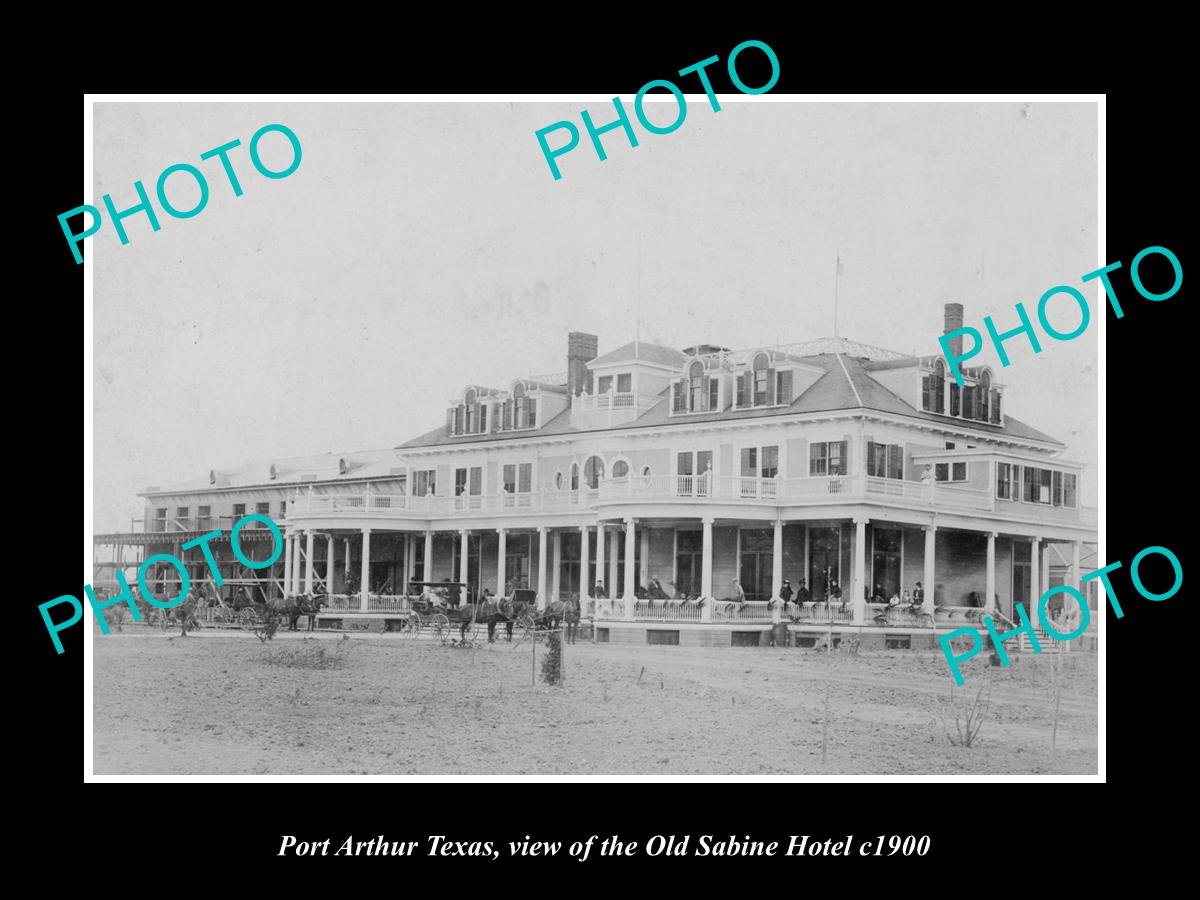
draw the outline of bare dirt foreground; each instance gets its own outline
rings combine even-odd
[[[908,651],[864,652],[856,656],[801,649],[701,648],[579,643],[566,648],[564,687],[532,686],[530,647],[485,646],[476,652],[383,636],[284,636],[264,646],[251,636],[205,632],[183,639],[156,633],[117,634],[95,638],[94,757],[96,774],[481,774],[795,775],[808,774],[1095,774],[1097,770],[1096,656],[1083,653],[1065,654],[1055,755],[1049,751],[1055,702],[1049,654],[1018,657],[1010,669],[991,668],[982,654],[966,667],[968,690],[989,679],[991,704],[978,740],[970,749],[950,745],[944,722],[955,728],[948,700],[950,677],[941,654]],[[829,692],[827,762],[821,763],[826,688]]]

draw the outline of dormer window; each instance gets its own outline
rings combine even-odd
[[[752,405],[757,406],[773,405],[774,401],[773,392],[773,373],[768,364],[768,356],[764,353],[760,353],[754,358],[752,371],[753,375],[753,384]]]
[[[694,412],[709,409],[709,393],[704,364],[698,360],[689,365],[688,376],[688,385],[690,404],[690,410]]]
[[[944,361],[939,358],[934,363],[932,371],[922,377],[922,408],[926,411],[941,414],[945,414],[945,385],[946,369]]]

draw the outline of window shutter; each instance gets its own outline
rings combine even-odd
[[[767,368],[767,376],[766,405],[770,406],[776,404],[776,370],[772,368]]]
[[[672,411],[677,413],[684,411],[684,382],[678,381],[673,384],[673,398]]]
[[[451,435],[454,434],[455,414],[455,408],[451,408],[447,410],[447,433]]]
[[[786,370],[779,373],[779,392],[780,396],[777,397],[777,402],[790,405],[794,398],[793,391],[793,372],[790,370]]]
[[[502,429],[507,430],[512,427],[513,411],[513,401],[510,399],[503,402],[502,419]]]
[[[536,427],[537,423],[536,418],[536,402],[535,398],[530,397],[525,400],[527,407],[527,419],[526,423],[528,427]]]
[[[748,387],[749,373],[744,372],[737,375],[736,406],[743,409],[747,404],[747,391]]]
[[[479,431],[483,433],[487,432],[488,406],[482,404],[479,408],[478,418],[479,426]]]
[[[718,378],[710,378],[708,382],[708,403],[710,411],[720,411],[720,404],[719,399],[720,395],[719,388],[720,383]]]

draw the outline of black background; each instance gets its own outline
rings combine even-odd
[[[1128,577],[1129,560],[1146,545],[1169,546],[1187,569],[1188,530],[1181,520],[1195,479],[1184,458],[1194,391],[1182,368],[1194,358],[1184,317],[1187,287],[1165,303],[1146,302],[1130,286],[1128,263],[1144,246],[1169,246],[1188,270],[1182,222],[1186,144],[1178,133],[1183,104],[1159,71],[1085,71],[1083,38],[1024,33],[989,41],[867,44],[844,21],[831,28],[759,28],[664,38],[632,25],[523,41],[412,31],[368,51],[335,26],[319,46],[292,42],[240,58],[223,46],[225,64],[154,68],[151,82],[134,67],[95,70],[85,86],[99,91],[295,91],[600,93],[628,98],[644,83],[716,54],[723,62],[709,69],[717,93],[732,92],[723,64],[731,47],[750,37],[768,42],[779,56],[782,77],[771,93],[866,91],[1107,91],[1107,260],[1125,263],[1113,277],[1126,317],[1107,316],[1107,558],[1126,564],[1112,579],[1127,615],[1119,622],[1108,612],[1107,778],[1119,795],[1100,802],[1095,785],[938,783],[601,785],[537,781],[537,751],[531,746],[525,778],[510,784],[368,784],[96,785],[82,791],[82,636],[91,619],[61,636],[67,652],[56,655],[35,607],[56,595],[80,592],[79,544],[63,539],[74,516],[72,487],[80,461],[71,356],[80,346],[70,325],[82,298],[82,279],[55,216],[82,203],[80,170],[82,92],[69,83],[26,100],[26,122],[38,128],[25,160],[18,246],[34,251],[36,277],[14,297],[30,322],[12,331],[45,337],[11,342],[28,360],[9,372],[16,390],[10,471],[31,493],[10,539],[21,547],[10,567],[15,618],[23,623],[23,660],[11,681],[11,739],[32,798],[19,811],[28,847],[54,856],[74,847],[145,875],[184,875],[188,885],[234,884],[232,873],[320,888],[376,875],[395,885],[416,869],[462,887],[560,890],[570,872],[623,884],[631,871],[668,878],[657,890],[695,879],[716,887],[713,877],[804,891],[812,883],[853,888],[904,868],[921,879],[892,884],[943,891],[999,886],[992,873],[1006,870],[1072,882],[1075,866],[1097,869],[1111,846],[1125,858],[1139,844],[1169,856],[1151,804],[1169,801],[1184,784],[1192,698],[1181,665],[1187,655],[1186,588],[1167,602],[1153,603],[1136,596]],[[652,834],[710,834],[787,841],[787,836],[932,835],[932,851],[923,859],[803,860],[606,859],[481,862],[438,859],[279,859],[279,836],[418,840],[436,832],[454,840],[583,839],[592,834],[642,842]],[[753,50],[738,59],[743,81],[757,86],[768,76]],[[1147,585],[1162,590],[1170,574],[1161,558],[1142,570]],[[286,79],[262,75],[266,63],[289,71]],[[503,868],[514,881],[476,881]],[[1072,353],[1071,345],[1050,342],[1043,352]],[[1064,283],[1092,268],[1082,259],[1079,272],[1063,272]],[[1044,287],[1030,285],[1027,308]],[[1142,89],[1134,78],[1156,74]]]

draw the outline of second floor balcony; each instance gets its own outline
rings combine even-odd
[[[1004,517],[1094,527],[1097,521],[1095,508],[1067,508],[997,502],[991,491],[954,485],[868,476],[862,474],[787,478],[706,475],[636,475],[600,481],[595,489],[461,494],[454,496],[417,496],[369,492],[350,494],[300,496],[289,509],[290,518],[386,516],[430,519],[529,513],[600,512],[607,507],[657,503],[693,506],[701,516],[705,505],[768,507],[839,505],[857,502],[889,503],[944,512],[1001,513]]]

